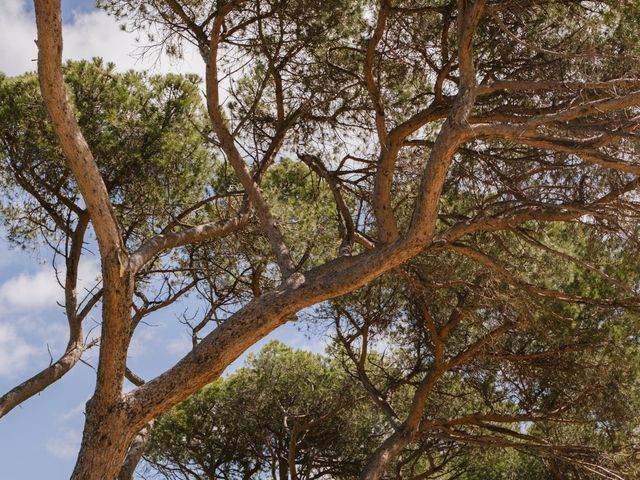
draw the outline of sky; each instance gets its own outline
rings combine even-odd
[[[59,303],[63,298],[62,290],[56,281],[50,254],[45,248],[33,251],[25,251],[10,245],[0,229],[0,392],[5,392],[47,366],[51,357],[56,358],[63,352],[67,337],[66,321]],[[89,366],[79,363],[64,377],[37,396],[29,400],[0,420],[0,480],[67,479],[72,470],[81,439],[84,405],[92,393],[95,381],[95,371]],[[203,73],[203,65],[195,50],[186,51],[182,62],[155,56],[140,59],[140,44],[136,43],[136,34],[120,30],[117,21],[94,7],[94,0],[62,0],[64,59],[88,59],[97,56],[114,63],[119,70],[133,69],[150,71],[154,73]],[[148,379],[163,371],[186,353],[190,347],[190,339],[185,328],[176,320],[183,308],[166,311],[139,328],[132,342],[129,362],[136,373]],[[0,0],[0,71],[8,75],[16,75],[36,69],[35,21],[31,2],[20,0]],[[270,339],[277,339],[297,348],[321,351],[324,347],[324,339],[318,336],[310,337],[304,327],[286,324],[249,350],[255,352]],[[99,274],[99,263],[95,255],[87,255],[80,268],[81,285],[86,288],[91,286]],[[84,329],[99,328],[95,314]],[[89,364],[95,366],[96,351],[85,357]],[[241,358],[228,369],[227,374],[245,361]]]

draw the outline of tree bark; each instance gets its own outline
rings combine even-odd
[[[294,421],[291,432],[289,441],[287,463],[288,461],[289,468],[290,480],[298,480],[296,467],[297,445],[298,436],[299,432],[299,428],[298,424]]]
[[[412,440],[412,434],[404,429],[400,429],[385,440],[374,452],[369,458],[363,469],[359,478],[361,480],[377,480],[381,478],[389,464]]]
[[[80,451],[76,465],[71,476],[71,480],[107,480],[116,479],[120,471],[129,446],[136,430],[132,429],[122,403],[108,406],[104,405],[95,405],[93,398],[88,402],[86,419]]]
[[[150,421],[145,427],[138,432],[131,443],[126,457],[118,476],[118,480],[132,480],[137,466],[142,458],[145,449],[150,439],[151,432],[153,427],[153,421]]]

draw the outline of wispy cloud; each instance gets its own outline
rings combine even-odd
[[[53,455],[64,460],[71,460],[76,457],[81,441],[81,432],[73,429],[68,429],[60,432],[54,437],[47,439],[45,446],[46,450]]]
[[[98,56],[115,63],[119,70],[132,69],[145,70],[152,69],[158,72],[201,71],[200,61],[195,48],[186,48],[185,59],[178,64],[164,56],[159,57],[151,55],[141,58],[135,47],[136,34],[123,31],[116,20],[99,9],[88,12],[76,12],[71,21],[63,26],[64,49],[63,53],[64,59],[88,59]],[[27,0],[2,0],[0,4],[0,71],[10,75],[16,75],[35,70],[37,53],[34,41],[36,37],[35,21],[32,14],[26,10]]]
[[[86,397],[84,400],[66,411],[63,412],[56,416],[55,422],[61,424],[71,421],[75,421],[85,412],[86,404],[90,397]]]
[[[192,341],[186,334],[175,337],[166,343],[166,350],[168,354],[175,355],[184,355],[188,353],[192,348]]]
[[[56,281],[53,271],[49,269],[45,269],[32,274],[28,274],[22,273],[9,279],[0,286],[0,302],[6,310],[40,309],[55,306],[57,301],[61,300],[62,296],[62,290]]]
[[[18,273],[0,285],[0,311],[2,315],[0,326],[0,377],[13,378],[20,375],[32,365],[38,370],[46,366],[46,361],[51,355],[55,357],[63,352],[68,338],[68,329],[62,310],[59,306],[64,300],[64,291],[57,281],[53,267],[44,267],[33,273]],[[99,276],[99,270],[96,263],[87,261],[80,264],[78,291],[81,298],[85,290],[94,287]]]
[[[52,308],[64,300],[64,292],[57,279],[53,267],[45,267],[34,273],[22,273],[10,278],[0,286],[0,305],[4,311],[27,311],[32,312],[38,309]],[[81,297],[87,289],[91,289],[95,285],[100,273],[97,263],[90,261],[80,262],[79,271],[78,292]]]
[[[29,362],[36,349],[27,343],[24,338],[19,335],[16,329],[12,325],[5,323],[0,323],[0,377],[13,377],[22,372]]]
[[[147,327],[145,328],[139,328],[136,330],[129,347],[128,353],[129,357],[142,357],[151,349],[155,348],[154,342],[157,338],[158,331],[153,327]]]

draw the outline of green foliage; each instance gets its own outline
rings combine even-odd
[[[336,233],[338,226],[336,207],[326,182],[308,169],[304,164],[285,158],[268,170],[263,185],[266,196],[272,207],[273,215],[278,218],[288,244],[292,246],[294,258],[300,258],[309,250],[309,264],[317,264],[335,257],[339,244],[336,240]]]
[[[304,351],[295,351],[277,342],[270,342],[256,355],[250,356],[245,367],[208,386],[157,420],[146,456],[151,465],[168,478],[257,478],[272,471],[278,471],[281,478],[286,478],[289,458],[294,458],[299,479],[324,478],[353,478],[372,440],[369,432],[375,427],[375,412],[360,404],[359,391],[336,365],[327,359]]]
[[[291,443],[294,438],[297,478],[356,479],[368,456],[389,432],[383,412],[375,407],[355,372],[347,373],[349,360],[340,359],[345,352],[338,345],[325,357],[291,349],[277,342],[270,342],[256,355],[250,355],[246,366],[208,386],[157,420],[146,455],[148,467],[169,479],[226,478],[288,478]],[[566,413],[546,421],[487,424],[489,429],[481,433],[476,425],[457,424],[455,436],[450,438],[436,431],[419,438],[403,450],[384,477],[389,479],[432,478],[475,480],[532,480],[540,478],[592,479],[589,468],[608,469],[632,475],[635,470],[634,452],[628,449],[638,437],[635,429],[640,385],[637,365],[619,368],[619,359],[597,351],[599,363],[608,362],[607,370],[597,369],[600,384],[590,386],[596,394],[568,408]],[[443,378],[424,411],[424,418],[444,422],[471,414],[479,415],[489,406],[492,414],[526,413],[526,408],[514,393],[505,396],[509,374],[507,365],[485,367],[485,373],[494,369],[494,385],[490,386],[480,365],[468,366]],[[411,403],[419,372],[414,365],[416,350],[388,350],[370,354],[365,367],[372,382],[391,402],[401,418]],[[562,396],[570,395],[570,387],[540,383],[532,380],[545,369],[541,363],[528,364],[529,372],[519,377],[520,389],[537,389],[551,411],[562,407]],[[556,356],[553,362],[562,362],[560,382],[573,382],[566,369],[566,360]],[[615,391],[601,390],[599,385],[613,380]],[[491,387],[504,393],[492,398],[489,394]],[[522,436],[496,436],[501,430]],[[634,349],[625,348],[625,353],[635,356]],[[583,361],[595,353],[588,350]],[[536,406],[538,413],[546,407]],[[575,445],[576,452],[566,449]],[[500,381],[495,373],[502,371]]]
[[[95,58],[93,61],[69,62],[64,70],[67,89],[81,128],[102,173],[117,214],[129,242],[136,243],[160,226],[165,225],[172,215],[201,197],[210,181],[215,161],[202,136],[206,131],[197,77],[172,75],[152,76],[132,71],[117,73],[113,66]],[[3,216],[14,241],[22,244],[38,232],[52,232],[73,220],[69,218],[83,209],[77,188],[65,164],[64,158],[52,131],[40,95],[36,74],[30,73],[14,78],[0,77],[0,144],[2,148]],[[51,221],[52,212],[59,217],[58,225]]]
[[[390,273],[375,282],[322,308],[321,316],[337,323],[340,346],[334,352],[354,377],[373,387],[400,419],[406,418],[420,383],[431,374],[438,376],[421,412],[421,425],[429,425],[396,461],[397,478],[410,478],[422,471],[427,479],[445,473],[466,479],[598,478],[594,468],[601,473],[614,472],[634,478],[638,453],[637,419],[640,414],[640,351],[636,333],[640,327],[636,310],[610,307],[626,302],[624,284],[635,284],[638,266],[633,242],[591,224],[578,222],[567,224],[526,224],[520,229],[493,235],[470,235],[456,246],[467,250],[431,252],[411,260],[403,274]],[[449,329],[443,344],[444,364],[437,365],[434,329],[439,333]],[[480,262],[461,253],[471,250],[486,255]],[[412,475],[397,465],[408,465],[408,459],[416,460]],[[472,351],[460,364],[455,359]]]
[[[338,214],[334,194],[341,194],[362,245],[394,249],[376,244],[377,226],[373,217],[379,160],[398,146],[390,206],[404,234],[415,219],[415,202],[422,194],[439,203],[435,242],[428,239],[424,253],[378,280],[313,312],[338,326],[331,360],[271,343],[241,370],[212,384],[158,420],[147,459],[168,478],[285,478],[294,467],[300,478],[354,478],[377,447],[407,418],[426,379],[435,378],[417,415],[419,426],[385,473],[386,478],[500,479],[589,478],[610,470],[637,477],[638,419],[640,414],[638,206],[632,157],[637,156],[637,111],[592,109],[562,121],[530,122],[593,101],[606,101],[636,92],[632,82],[609,88],[611,79],[636,79],[640,74],[640,1],[509,0],[488,2],[472,41],[478,93],[466,126],[523,126],[522,136],[474,138],[457,150],[439,198],[421,174],[437,172],[444,160],[432,157],[432,146],[461,86],[457,23],[461,2],[442,0],[416,1],[264,0],[238,3],[223,19],[217,59],[218,77],[232,86],[221,110],[235,145],[263,194],[301,272],[364,246],[340,248],[345,227]],[[154,233],[230,218],[249,206],[238,181],[225,162],[218,163],[195,77],[120,73],[96,60],[69,63],[65,70],[68,91],[82,129],[101,170],[130,248]],[[0,139],[4,219],[15,242],[27,245],[40,234],[50,241],[68,237],[84,207],[46,118],[34,73],[15,78],[0,77]],[[220,322],[281,281],[262,228],[253,216],[245,228],[224,238],[180,249],[157,261],[168,277],[187,270],[207,306],[206,321]],[[99,4],[177,57],[185,40],[197,45],[206,58],[218,1],[101,0]],[[349,268],[362,258],[343,258],[326,267],[319,279],[334,273],[348,278],[335,295],[351,289]],[[315,153],[323,169],[313,170],[287,156],[295,152]],[[537,213],[581,212],[555,224],[533,221]],[[487,231],[446,238],[447,229],[474,224]],[[387,15],[375,49],[367,50],[381,10]],[[386,131],[411,130],[407,137],[388,135],[401,145],[384,145],[381,123]],[[532,220],[491,227],[524,212]],[[202,199],[220,196],[191,210],[185,219],[179,213]],[[481,93],[502,80],[511,86]]]

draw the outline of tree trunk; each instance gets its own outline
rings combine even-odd
[[[136,468],[143,456],[145,448],[149,441],[154,422],[152,420],[138,432],[131,443],[126,457],[118,476],[118,480],[132,480]]]
[[[297,480],[296,460],[297,452],[297,441],[299,432],[299,428],[298,424],[294,421],[291,433],[289,442],[288,457],[288,461],[290,477],[290,480]]]
[[[130,425],[124,412],[123,403],[106,406],[92,406],[93,399],[87,404],[87,415],[81,447],[74,470],[70,480],[113,480],[117,478],[120,471],[129,446],[137,430]]]
[[[389,437],[370,455],[366,464],[360,475],[359,480],[377,480],[381,478],[389,464],[399,453],[403,449],[412,441],[412,434],[404,429],[400,429]]]
[[[289,480],[289,467],[285,452],[286,451],[282,450],[278,462],[278,476],[279,480]]]

